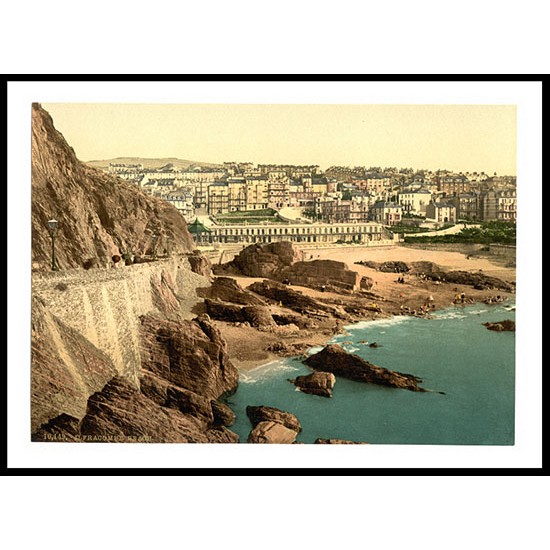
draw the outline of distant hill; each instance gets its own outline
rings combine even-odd
[[[103,169],[107,169],[110,163],[137,164],[141,164],[146,168],[160,168],[170,164],[179,169],[185,169],[192,167],[221,168],[221,164],[210,163],[174,158],[152,158],[130,157],[118,157],[112,159],[88,161],[86,164],[93,167]]]

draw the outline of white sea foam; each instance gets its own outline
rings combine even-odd
[[[407,316],[393,316],[395,317],[373,320],[365,321],[361,321],[355,324],[351,325],[347,325],[344,327],[347,331],[351,332],[359,330],[363,330],[367,328],[373,328],[388,327],[397,325],[408,321],[411,318]]]
[[[443,312],[434,314],[434,318],[441,320],[442,319],[458,319],[465,318],[468,316],[467,315],[461,312],[457,311],[447,311]]]
[[[290,372],[296,372],[300,370],[299,368],[290,364],[284,359],[278,359],[246,371],[239,372],[239,383],[252,384],[257,382],[275,373]]]
[[[345,350],[350,353],[353,353],[360,350],[360,348],[351,346],[350,347],[346,346],[345,345]]]

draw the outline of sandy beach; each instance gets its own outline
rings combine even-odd
[[[461,306],[453,303],[456,295],[465,292],[466,303],[481,302],[498,294],[505,300],[514,300],[514,294],[500,290],[477,290],[469,285],[459,285],[421,279],[415,275],[404,274],[405,283],[397,282],[399,274],[382,272],[370,267],[354,264],[359,261],[370,261],[378,263],[389,261],[400,261],[408,264],[420,261],[433,262],[446,271],[456,271],[481,272],[486,275],[496,277],[510,283],[515,282],[516,273],[514,267],[507,267],[495,258],[470,255],[464,252],[444,250],[429,250],[407,246],[371,247],[349,246],[344,245],[327,248],[304,248],[305,259],[330,259],[344,262],[351,269],[374,280],[374,284],[371,290],[373,304],[381,309],[381,313],[374,313],[365,320],[396,315],[410,314],[415,310],[419,311],[425,303],[434,304],[432,310]],[[332,338],[344,326],[336,326],[333,319],[313,330],[302,330],[292,333],[271,333],[218,321],[216,322],[227,342],[230,356],[235,365],[242,370],[247,370],[279,358],[283,355],[268,351],[268,347],[281,342],[288,346],[295,344],[311,346],[322,345]],[[352,304],[356,297],[319,291],[297,285],[292,288],[314,298]],[[244,288],[263,279],[234,276],[235,280]],[[272,305],[270,310],[275,313],[279,307]],[[424,317],[429,323],[429,314]]]

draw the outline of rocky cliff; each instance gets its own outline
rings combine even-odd
[[[46,222],[54,217],[60,223],[56,242],[56,257],[60,268],[79,267],[94,261],[104,266],[113,255],[128,252],[141,255],[153,252],[153,234],[159,235],[156,247],[159,256],[165,252],[190,252],[193,248],[193,242],[188,232],[184,218],[173,206],[162,200],[145,195],[136,187],[79,161],[61,133],[55,129],[52,117],[38,104],[32,105],[32,256],[34,269],[46,270],[51,268],[51,241]]]

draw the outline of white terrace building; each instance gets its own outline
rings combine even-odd
[[[340,223],[328,224],[324,223],[287,225],[279,224],[241,224],[218,226],[211,227],[208,234],[203,237],[211,243],[266,243],[282,241],[288,241],[302,243],[334,243],[338,241],[345,242],[361,242],[367,244],[387,240],[391,240],[398,237],[387,231],[382,225],[371,222],[364,223]]]

